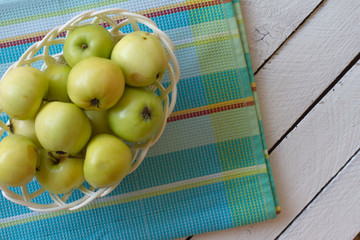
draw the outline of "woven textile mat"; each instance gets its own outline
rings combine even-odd
[[[194,0],[190,1],[172,0],[161,0],[157,1],[145,0],[84,1],[80,0],[70,1],[43,0],[45,1],[32,1],[0,2],[0,74],[3,75],[8,67],[20,57],[29,46],[38,41],[51,29],[66,22],[74,16],[84,11],[92,9],[122,8],[145,15],[157,23],[158,27],[167,33],[174,43],[181,71],[181,75],[179,83],[177,104],[173,113],[169,119],[163,135],[151,149],[141,166],[131,174],[108,196],[97,200],[75,212],[63,211],[52,213],[38,213],[11,202],[0,196],[0,239],[80,239],[173,239],[210,231],[215,231],[258,222],[274,218],[279,208],[271,173],[259,110],[256,91],[240,8],[239,0]],[[54,53],[62,52],[62,46],[51,49]],[[8,116],[2,115],[2,120],[6,121]]]

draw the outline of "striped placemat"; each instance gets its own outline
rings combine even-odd
[[[62,1],[46,0],[34,1],[0,2],[0,75],[4,73],[8,67],[22,55],[27,48],[40,39],[51,29],[64,23],[74,16],[86,10],[93,9],[122,8],[148,16],[163,30],[168,34],[175,44],[175,52],[181,68],[181,77],[178,86],[178,99],[174,112],[170,117],[164,133],[157,144],[153,147],[140,167],[126,178],[110,195],[100,199],[75,212],[63,211],[55,213],[37,213],[11,202],[0,196],[0,239],[173,239],[205,232],[220,230],[267,220],[275,217],[279,208],[270,168],[259,109],[256,90],[240,7],[239,0],[191,0],[187,1],[175,0],[126,0],[102,1],[66,0]],[[61,51],[60,47],[53,49],[54,53]],[[6,122],[7,116],[2,114],[1,119]]]

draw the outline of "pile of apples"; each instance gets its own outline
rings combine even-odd
[[[0,107],[10,118],[10,134],[0,142],[0,185],[15,187],[27,184],[35,176],[39,184],[51,193],[64,194],[82,185],[84,181],[96,188],[105,188],[120,182],[130,171],[133,157],[129,144],[147,141],[154,136],[162,124],[164,113],[162,100],[149,86],[153,83],[162,79],[169,62],[167,54],[159,39],[152,34],[140,30],[128,34],[115,43],[110,33],[100,25],[88,24],[77,28],[68,34],[63,47],[63,55],[67,64],[49,64],[44,71],[28,66],[17,67],[6,74],[0,83]]]

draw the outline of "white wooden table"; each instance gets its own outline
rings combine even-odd
[[[217,232],[193,236],[183,239],[202,240],[278,239],[353,239],[360,231],[360,0],[240,0],[242,7],[263,118],[267,144],[270,151],[270,160],[282,212],[277,218],[266,222]]]

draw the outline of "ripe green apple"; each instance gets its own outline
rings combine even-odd
[[[39,141],[45,150],[56,152],[63,152],[69,154],[69,155],[78,153],[85,147],[91,135],[91,124],[85,113],[75,105],[71,103],[58,102],[49,102],[42,107],[35,119],[35,131]]]
[[[82,60],[89,57],[94,56],[105,58],[110,58],[111,52],[114,46],[111,34],[103,27],[99,25],[95,24],[89,24],[77,28],[69,33],[64,43],[63,50],[63,54],[66,61],[70,67],[72,67]]]
[[[34,118],[42,102],[44,96],[48,89],[48,82],[45,77],[43,73],[39,70],[35,68],[31,67],[17,67],[9,72],[2,80],[0,83],[0,104],[4,112],[5,112],[12,118],[23,120],[27,119]]]
[[[141,31],[136,31],[125,35],[115,46],[111,55],[111,59],[121,66],[125,76],[125,80],[127,85],[138,87],[146,86],[151,84],[156,80],[161,80],[169,62],[167,55],[164,48],[158,38],[149,33]]]
[[[126,88],[122,97],[114,107],[108,110],[108,120],[110,128],[113,132],[121,138],[129,142],[137,142],[149,140],[159,129],[163,118],[163,106],[160,97],[150,90],[143,88],[126,87]]]
[[[37,147],[41,147],[41,145],[39,142],[35,132],[35,119],[33,118],[34,119],[20,120],[14,119],[10,119],[10,129],[11,133],[24,136],[30,139]]]
[[[20,135],[9,135],[3,139],[0,143],[0,184],[6,185],[12,187],[17,187],[26,184],[31,181],[35,174],[39,158],[37,149],[35,145],[32,141],[25,137]]]
[[[113,134],[108,124],[107,117],[107,111],[86,110],[84,110],[84,111],[85,113],[89,119],[92,127],[92,136],[94,136],[101,133]]]
[[[90,57],[79,62],[70,72],[67,84],[67,91],[72,102],[83,109],[92,110],[105,110],[115,105],[122,95],[125,87],[125,82],[123,73],[120,67],[111,60],[97,57]]]
[[[85,159],[84,166],[84,172],[85,180],[92,186],[98,188],[109,187],[121,181],[129,172],[131,168],[132,160],[132,154],[130,148],[126,144],[116,137],[108,134],[99,134],[92,138],[87,146]]]
[[[71,69],[68,65],[58,64],[52,64],[47,67],[44,72],[45,76],[47,79],[49,83],[48,94],[47,92],[46,99],[49,101],[54,101],[69,102],[69,98],[67,92],[67,80]]]
[[[71,156],[67,155],[57,155],[52,153],[45,150],[40,151],[40,163],[37,169],[36,174],[36,178],[40,185],[49,191],[55,194],[63,194],[68,192],[80,186],[84,181],[83,167],[84,159]]]

